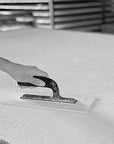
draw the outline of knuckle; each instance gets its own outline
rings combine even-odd
[[[49,73],[45,72],[46,76],[48,76],[48,74]]]
[[[32,66],[33,71],[34,70],[38,70],[39,69],[35,66]]]

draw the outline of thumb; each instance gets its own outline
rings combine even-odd
[[[36,78],[30,77],[28,78],[28,82],[33,84],[37,86],[42,86],[40,87],[45,86],[45,82],[44,82],[41,80]]]
[[[35,73],[35,75],[41,76],[48,77],[48,73],[43,71],[39,69],[37,69]]]

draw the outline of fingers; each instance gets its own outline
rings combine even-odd
[[[31,75],[32,73],[32,75],[41,76],[48,77],[48,73],[39,69],[35,66],[33,66],[32,71]]]
[[[30,77],[29,80],[29,82],[35,85],[40,86],[45,86],[45,82],[43,82],[43,81],[36,78]]]
[[[41,76],[48,77],[48,73],[45,72],[41,70],[39,70],[37,74],[37,75]]]
[[[34,77],[28,74],[22,77],[24,78],[20,80],[22,81],[20,82],[26,82],[34,84],[32,85],[41,86],[45,86],[45,82],[44,82],[41,80],[36,78],[32,78]],[[24,86],[23,88],[25,88]],[[28,87],[28,86],[27,85],[27,87]]]

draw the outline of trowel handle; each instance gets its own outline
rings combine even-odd
[[[35,78],[42,80],[44,83],[45,81],[45,86],[42,87],[44,87],[52,89],[53,93],[55,94],[59,94],[59,89],[57,83],[53,80],[47,77],[41,76],[32,76]],[[23,86],[28,86],[41,87],[36,85],[35,85],[31,83],[25,82],[18,82],[17,81],[18,85]]]

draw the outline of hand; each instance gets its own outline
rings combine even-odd
[[[7,72],[8,74],[17,81],[22,82],[28,82],[38,86],[45,86],[45,83],[41,80],[34,78],[33,77],[34,75],[39,76],[43,76],[48,77],[48,74],[45,72],[39,69],[35,66],[28,66],[19,64],[11,63],[9,67],[8,65]]]

